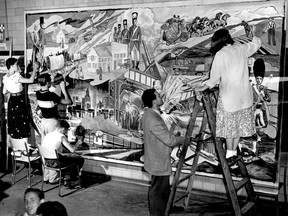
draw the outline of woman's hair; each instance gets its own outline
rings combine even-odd
[[[152,104],[153,100],[157,99],[156,98],[155,91],[156,91],[153,87],[152,89],[148,89],[143,92],[142,97],[142,101],[144,105],[144,107],[149,107],[150,109],[153,105],[153,102]]]
[[[37,215],[41,214],[43,216],[68,216],[67,211],[64,205],[61,203],[57,201],[49,201],[42,203],[37,209],[36,215],[37,213]]]
[[[76,128],[75,132],[75,136],[85,136],[86,130],[82,125],[78,125]]]
[[[37,188],[28,188],[24,193],[24,199],[27,193],[34,193],[38,196],[40,200],[44,199],[44,192],[41,190]]]
[[[49,74],[45,73],[47,74],[43,74],[39,76],[38,81],[40,85],[41,86],[45,86],[46,84],[51,82],[51,78]]]
[[[234,45],[234,41],[229,33],[229,32],[226,28],[222,28],[222,29],[217,30],[212,37],[211,41],[211,45],[210,52],[214,55],[225,46],[228,44]]]
[[[17,61],[17,59],[15,58],[8,58],[6,61],[6,66],[8,70],[12,67],[10,66],[13,66]]]

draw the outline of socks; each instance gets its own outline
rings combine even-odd
[[[230,158],[230,157],[238,155],[237,154],[237,150],[226,150],[226,158]]]

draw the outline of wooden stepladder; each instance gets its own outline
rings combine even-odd
[[[170,207],[175,203],[183,199],[185,207],[187,208],[191,193],[199,158],[203,143],[203,132],[207,124],[208,123],[213,136],[213,140],[220,165],[221,165],[224,184],[226,189],[227,196],[232,206],[236,216],[241,216],[252,210],[253,208],[257,216],[256,205],[257,197],[255,193],[249,176],[245,165],[241,157],[237,157],[234,161],[228,164],[225,156],[225,152],[223,148],[223,144],[220,138],[216,138],[216,118],[212,106],[211,97],[215,96],[213,91],[209,90],[204,92],[200,100],[195,99],[194,109],[191,115],[186,134],[184,143],[179,157],[179,161],[177,165],[173,180],[165,214],[165,216],[169,216]],[[193,131],[195,126],[196,118],[204,108],[204,114],[199,134],[195,138],[191,137]],[[234,184],[230,171],[230,166],[234,165],[236,162],[239,167],[242,179],[238,182]],[[174,201],[176,191],[180,184],[187,180],[188,180],[186,191],[183,196]],[[186,158],[187,149],[191,143],[191,140],[198,143],[194,155]],[[181,173],[184,163],[193,158],[193,163],[190,170],[190,173],[185,175]],[[244,204],[240,203],[239,197],[237,195],[237,191],[244,187],[245,187],[247,198]]]

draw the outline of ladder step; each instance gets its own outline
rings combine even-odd
[[[196,173],[191,173],[187,175],[181,179],[179,179],[178,184],[179,185],[183,182],[188,179],[193,175]]]
[[[185,192],[184,195],[181,196],[176,199],[173,203],[174,204],[178,202],[189,195],[190,192]]]
[[[241,211],[243,215],[247,213],[253,206],[254,208],[255,202],[250,202],[252,201],[248,202],[241,208]]]
[[[244,178],[239,182],[235,184],[235,190],[237,191],[247,184],[248,182],[249,184],[249,178],[246,177]]]
[[[198,155],[199,152],[198,152],[194,154],[186,158],[185,157],[184,163],[187,161],[191,160],[193,158]]]

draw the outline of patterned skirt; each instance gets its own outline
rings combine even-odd
[[[238,111],[233,112],[229,112],[225,111],[222,102],[221,98],[219,98],[218,101],[216,115],[216,137],[230,138],[243,137],[247,137],[251,136],[256,133],[254,117],[254,112],[252,106]]]
[[[25,96],[26,95],[22,94],[18,96],[10,96],[8,103],[8,111],[7,115],[8,125],[8,134],[13,138],[19,139],[24,138],[26,138],[30,136],[30,113],[27,106],[25,102]]]

